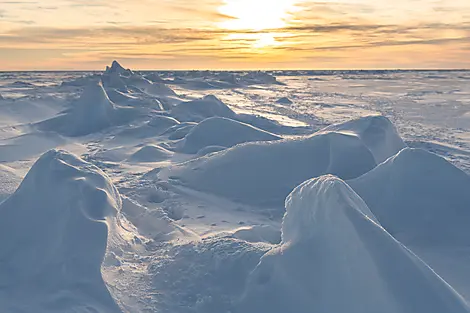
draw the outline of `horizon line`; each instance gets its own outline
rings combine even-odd
[[[314,71],[318,72],[359,71],[367,72],[368,71],[456,71],[470,71],[470,68],[369,68],[365,69],[355,68],[329,69],[277,69],[273,68],[247,69],[213,69],[210,68],[206,69],[131,69],[132,71],[145,72],[201,72],[205,71],[226,72],[244,72],[267,71],[265,72],[274,71],[279,71],[283,72],[292,71]],[[59,69],[53,70],[1,70],[0,68],[0,73],[10,73],[15,72],[19,73],[24,72],[48,72],[52,73],[67,72],[104,72],[105,70],[90,69],[78,70]]]

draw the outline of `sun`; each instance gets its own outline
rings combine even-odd
[[[292,17],[292,13],[296,10],[296,6],[297,0],[224,0],[224,4],[219,9],[220,13],[234,18],[225,21],[221,23],[221,27],[232,30],[249,30],[258,31],[270,29],[277,29],[285,27],[287,25],[287,21]]]

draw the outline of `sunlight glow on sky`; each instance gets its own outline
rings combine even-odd
[[[40,1],[30,0],[6,1],[0,0],[0,70],[63,70],[101,69],[114,59],[120,60],[125,66],[138,69],[270,69],[430,68],[470,68],[470,0],[220,0],[44,0]]]

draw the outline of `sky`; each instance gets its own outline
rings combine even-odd
[[[100,70],[116,58],[127,68],[138,69],[352,69],[470,68],[470,0],[214,0],[26,0],[6,1],[0,0],[0,70]]]

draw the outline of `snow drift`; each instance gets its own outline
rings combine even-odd
[[[114,227],[116,223],[116,214],[120,210],[121,202],[118,192],[104,173],[96,167],[66,152],[53,150],[43,155],[31,169],[16,192],[0,206],[0,239],[2,248],[0,252],[0,311],[5,312],[83,312],[89,313],[100,312],[112,313],[121,311],[110,295],[102,279],[100,269],[107,247],[108,227]]]
[[[69,110],[64,111],[61,115],[42,122],[38,123],[39,128],[43,130],[52,131],[68,136],[81,136],[86,135],[103,130],[114,125],[119,125],[127,123],[139,115],[139,111],[132,108],[118,106],[109,99],[106,92],[103,87],[102,83],[98,82],[87,86],[83,92],[79,100],[75,102]]]
[[[244,142],[263,141],[270,141],[279,140],[282,138],[275,135],[249,125],[226,118],[214,117],[213,118],[209,118],[201,122],[190,131],[183,141],[179,143],[179,150],[185,153],[196,153],[203,148],[210,146],[214,146],[231,147]]]
[[[173,155],[173,153],[157,145],[146,145],[133,154],[130,158],[131,161],[136,162],[158,162],[170,159]]]
[[[389,119],[383,116],[368,116],[365,117],[349,121],[345,123],[332,125],[322,130],[323,132],[332,131],[339,132],[348,134],[352,134],[359,137],[370,150],[374,156],[377,164],[381,163],[398,152],[406,146],[395,127],[390,121]]]
[[[329,173],[334,174],[346,179],[358,177],[375,167],[375,162],[371,153],[361,140],[354,136],[330,132],[297,139],[242,144],[222,152],[188,162],[170,168],[168,174],[174,181],[197,190],[212,193],[242,203],[265,206],[282,207],[285,197],[299,184],[307,179]]]
[[[203,97],[203,98],[187,102],[182,102],[174,107],[171,112],[172,116],[176,118],[177,120],[187,122],[199,122],[207,118],[212,117],[216,117],[235,118],[236,114],[225,104],[216,97],[212,95],[208,95]]]
[[[465,173],[442,158],[424,150],[407,148],[363,176],[348,183],[365,201],[383,226],[395,237],[406,244],[434,245],[451,245],[468,244],[470,240],[470,197],[470,177]]]
[[[267,253],[250,276],[246,291],[235,312],[267,312],[326,313],[337,312],[360,313],[414,313],[418,312],[437,313],[470,312],[459,295],[424,263],[383,229],[360,197],[344,182],[334,176],[326,176],[304,182],[290,194],[286,201],[287,210],[282,227],[282,246]]]

